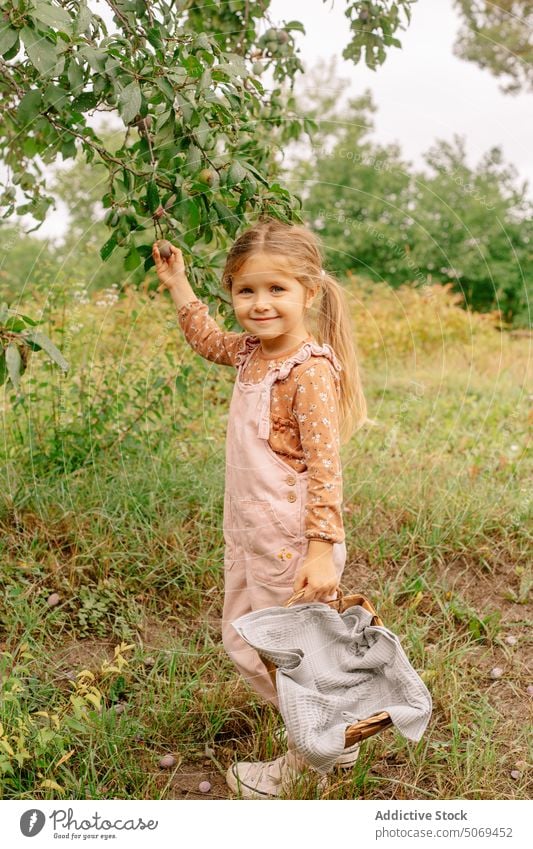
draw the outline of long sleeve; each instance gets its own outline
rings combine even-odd
[[[196,299],[182,306],[177,313],[179,323],[187,341],[196,352],[209,361],[225,365],[234,365],[237,352],[241,349],[247,334],[240,332],[233,332],[223,331],[214,319],[209,315],[208,306],[200,300]]]
[[[293,403],[293,414],[298,422],[302,448],[308,473],[307,500],[305,511],[306,538],[328,540],[341,543],[345,538],[342,515],[343,486],[338,413],[338,397],[336,384],[329,362],[325,359],[313,358],[312,365],[299,373],[296,380],[296,388]]]

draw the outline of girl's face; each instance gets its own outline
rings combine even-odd
[[[311,304],[315,294],[301,284],[294,276],[289,264],[282,256],[262,253],[251,256],[242,266],[238,274],[233,275],[231,294],[236,318],[243,329],[259,337],[265,353],[274,355],[287,349],[304,340],[309,336],[304,323],[305,308]]]

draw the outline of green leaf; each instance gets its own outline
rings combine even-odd
[[[18,390],[22,364],[22,360],[17,346],[12,341],[7,347],[5,351],[5,358],[9,377],[14,387]]]
[[[194,137],[197,142],[201,147],[205,147],[205,146],[208,141],[212,131],[208,123],[202,115],[199,124],[193,131]]]
[[[4,25],[0,31],[0,55],[5,55],[16,44],[18,37],[18,30],[8,26]]]
[[[235,77],[241,77],[246,78],[249,72],[243,57],[238,54],[228,52],[224,52],[222,55],[222,59],[227,61],[218,62],[220,63],[213,68],[223,70]]]
[[[147,201],[149,209],[153,213],[158,207],[160,203],[160,198],[158,188],[154,181],[149,181],[147,188]]]
[[[27,157],[32,158],[37,154],[40,149],[38,144],[36,140],[30,137],[26,137],[23,142],[23,152]]]
[[[74,30],[77,35],[86,31],[90,25],[93,15],[87,6],[85,0],[81,0],[77,16],[74,20]]]
[[[30,18],[38,21],[50,27],[55,28],[63,32],[70,34],[72,33],[72,20],[67,11],[63,8],[51,5],[43,0],[34,0],[34,4],[35,8],[28,12]]]
[[[123,168],[122,172],[124,185],[127,192],[131,191],[134,185],[133,180],[131,173],[127,168]]]
[[[151,268],[155,266],[155,263],[151,253],[150,254],[146,256],[144,261],[143,266],[144,271],[148,271]]]
[[[4,302],[0,304],[0,325],[4,324],[4,323],[7,319],[9,315],[9,311],[8,304]]]
[[[68,362],[57,348],[45,334],[40,331],[33,331],[24,335],[26,339],[28,339],[45,351],[49,356],[63,371],[67,371],[69,367]]]
[[[21,123],[24,126],[31,123],[39,114],[43,98],[42,91],[35,89],[33,89],[26,92],[19,104],[17,112],[17,121]]]
[[[69,61],[67,74],[69,82],[71,93],[76,94],[83,88],[84,82],[83,72],[76,60],[71,56]]]
[[[73,100],[71,106],[73,111],[77,111],[83,113],[95,108],[97,105],[99,100],[98,96],[92,90],[87,92],[83,92]]]
[[[5,355],[5,351],[2,349],[0,352],[0,387],[4,384],[7,378],[8,374]]]
[[[68,102],[70,92],[58,85],[51,83],[46,89],[44,93],[44,99],[46,104],[51,106],[58,111],[64,108]]]
[[[104,74],[106,70],[106,62],[108,58],[108,55],[104,49],[96,48],[93,47],[88,44],[82,44],[77,51],[79,56],[87,61],[91,68],[101,74]]]
[[[212,52],[212,47],[208,37],[205,33],[202,33],[197,36],[194,43],[194,47],[197,48],[202,49],[208,52]]]
[[[142,263],[142,258],[138,251],[137,251],[136,247],[132,247],[125,259],[124,266],[126,270],[131,271],[138,267]]]
[[[35,326],[42,322],[38,322],[27,316],[19,313],[18,318],[22,320],[25,324],[32,326]]]
[[[203,72],[199,81],[197,89],[197,94],[204,90],[210,90],[212,86],[212,77],[210,69],[206,68]]]
[[[117,235],[113,234],[108,241],[104,244],[100,250],[100,255],[102,260],[105,262],[112,253],[117,245],[116,236]]]
[[[21,35],[28,57],[41,76],[51,76],[58,62],[59,57],[53,44],[44,37],[26,26],[21,29]]]
[[[188,168],[191,172],[195,172],[200,166],[202,162],[202,152],[195,144],[191,144],[187,151],[186,159],[186,163]]]
[[[26,329],[25,321],[16,316],[10,316],[5,322],[5,329],[16,333],[20,332]]]
[[[159,31],[156,27],[152,27],[154,28],[149,28],[146,32],[146,36],[148,40],[154,48],[159,49],[162,45],[161,37]]]
[[[169,100],[173,100],[174,96],[174,90],[168,81],[168,80],[162,77],[157,77],[156,82],[157,85],[160,90]]]
[[[200,224],[201,220],[201,214],[202,202],[196,198],[188,198],[183,200],[180,206],[180,219],[186,226],[188,231],[194,232]]]
[[[298,30],[304,34],[306,33],[304,26],[300,21],[294,20],[289,22],[284,25],[284,29],[288,31],[294,29]]]
[[[169,70],[166,76],[170,79],[174,80],[180,86],[184,84],[187,78],[187,73],[186,69],[180,66],[176,66]]]
[[[245,169],[238,160],[235,160],[230,167],[228,174],[227,183],[228,187],[234,186],[240,183],[246,176],[246,171]]]
[[[219,221],[230,236],[234,237],[238,229],[240,223],[238,217],[226,206],[221,202],[217,200],[214,200],[213,205],[219,218]]]
[[[118,108],[121,116],[126,124],[130,124],[140,111],[142,100],[141,90],[137,81],[133,81],[121,91],[118,100]]]
[[[261,181],[264,185],[269,186],[268,182],[265,178],[254,166],[247,162],[245,164],[245,168]]]

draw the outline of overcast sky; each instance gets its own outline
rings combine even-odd
[[[336,53],[339,76],[351,79],[350,96],[361,94],[368,87],[379,110],[372,117],[376,128],[373,138],[382,143],[398,141],[405,156],[416,165],[422,165],[422,153],[430,148],[437,138],[452,140],[455,133],[465,136],[470,165],[474,165],[488,149],[496,145],[502,146],[505,160],[513,163],[529,185],[529,194],[533,199],[533,94],[504,95],[496,78],[472,63],[459,60],[452,52],[461,21],[451,0],[420,0],[413,6],[411,23],[405,31],[398,33],[403,49],[388,48],[386,62],[374,73],[362,61],[357,65],[342,59],[342,50],[350,39],[349,23],[344,14],[345,0],[273,0],[270,6],[272,17],[278,21],[297,19],[304,23],[306,35],[297,34],[302,61],[309,68],[319,55],[326,58]]]
[[[337,54],[338,76],[350,78],[351,86],[345,96],[356,96],[369,87],[378,110],[372,117],[376,127],[373,138],[382,143],[398,142],[405,157],[418,167],[422,166],[422,153],[429,149],[437,138],[451,140],[456,132],[464,136],[470,165],[474,165],[488,149],[496,145],[502,146],[505,161],[516,165],[521,179],[527,179],[529,195],[533,199],[533,94],[505,95],[501,93],[497,79],[472,63],[460,60],[453,55],[452,49],[460,22],[451,0],[421,0],[412,7],[412,21],[407,30],[399,34],[403,49],[389,48],[385,64],[373,73],[362,62],[357,65],[342,59],[342,51],[350,38],[348,19],[344,16],[345,0],[272,0],[269,13],[273,25],[294,19],[303,21],[307,34],[296,34],[302,62],[309,68],[320,57],[326,58]],[[43,238],[59,239],[68,223],[64,208],[50,211],[44,224],[33,235]],[[89,6],[100,13],[113,30],[112,17],[108,7],[99,2],[89,0]],[[23,224],[27,229],[36,221],[25,215]]]

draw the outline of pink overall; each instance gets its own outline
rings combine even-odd
[[[303,343],[300,350],[286,360],[276,364],[260,383],[247,383],[241,380],[241,374],[252,352],[255,340],[249,339],[248,351],[240,357],[229,413],[226,448],[226,467],[223,528],[225,544],[224,566],[225,578],[225,593],[222,623],[222,636],[225,649],[249,684],[268,701],[278,706],[276,691],[269,674],[258,654],[237,633],[230,623],[240,616],[255,610],[282,605],[292,594],[296,571],[306,556],[309,542],[305,535],[305,509],[308,471],[297,473],[273,451],[268,443],[270,424],[270,395],[273,382],[286,377],[294,365],[316,355],[326,356],[335,368],[341,367],[331,347],[311,341]],[[346,544],[335,542],[332,548],[333,561],[340,581],[346,561]]]

